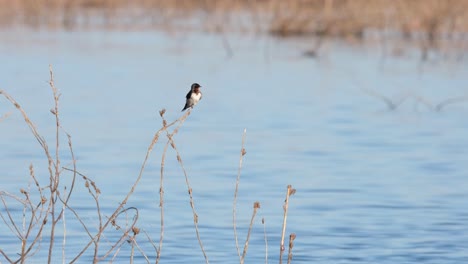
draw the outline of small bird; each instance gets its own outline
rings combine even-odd
[[[181,110],[183,111],[189,108],[193,108],[201,99],[202,97],[202,93],[200,92],[200,88],[201,86],[197,83],[193,83],[191,86],[191,90],[187,93],[186,98],[186,103],[183,109]]]

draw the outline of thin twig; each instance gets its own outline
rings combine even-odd
[[[160,209],[160,238],[158,247],[156,250],[156,264],[158,264],[160,260],[163,241],[164,235],[164,171],[166,155],[170,141],[168,140],[166,144],[162,153],[161,161],[160,176],[160,187],[159,191],[160,197],[160,201],[159,205]],[[163,109],[159,112],[162,119],[163,128],[167,126],[167,122],[164,117],[165,109]]]
[[[204,249],[202,241],[199,233],[198,222],[198,216],[195,209],[194,201],[192,191],[192,189],[190,185],[187,173],[184,167],[182,159],[173,139],[173,137],[178,131],[178,130],[183,123],[190,114],[192,110],[188,110],[179,120],[180,120],[179,125],[175,128],[171,134],[166,130],[166,133],[171,146],[174,150],[176,153],[176,155],[178,162],[182,169],[185,179],[188,190],[189,197],[190,201],[190,205],[192,210],[194,222],[195,229],[197,237],[199,244],[200,247],[205,259],[205,262],[208,264],[209,262],[208,258]]]
[[[139,217],[139,212],[137,208],[135,207],[130,207],[124,209],[117,214],[112,222],[112,225],[116,226],[118,230],[123,230],[123,232],[121,236],[118,240],[118,241],[113,244],[109,250],[105,253],[100,258],[95,261],[97,262],[102,261],[113,252],[116,248],[120,248],[122,245],[126,240],[126,238],[130,236],[129,233],[134,230],[134,229]],[[117,225],[117,221],[116,220],[119,215],[123,213],[128,214],[126,213],[130,210],[131,210],[135,211],[135,215],[133,218],[132,222],[128,228],[121,228],[121,227]],[[116,255],[115,253],[114,256]]]
[[[257,201],[256,203],[255,201],[253,208],[254,208],[250,223],[248,231],[247,236],[244,247],[243,252],[240,263],[243,264],[244,262],[248,247],[249,243],[250,236],[254,221],[255,217],[257,212],[260,207],[260,203]]]
[[[293,233],[291,235],[290,233],[289,243],[288,258],[288,262],[286,263],[290,264],[292,260],[292,250],[294,245],[293,243],[294,239],[295,241],[296,235],[297,234]]]
[[[280,252],[280,256],[279,263],[281,264],[282,262],[282,257],[285,249],[284,244],[285,235],[286,229],[287,216],[289,203],[289,197],[295,193],[296,191],[297,190],[293,189],[291,185],[288,185],[287,188],[287,192],[285,202],[283,207],[284,213],[282,231],[281,235]]]
[[[132,244],[131,249],[131,255],[130,260],[132,264],[134,260],[134,253],[135,247],[141,254],[145,259],[148,264],[150,263],[150,261],[148,257],[144,252],[142,248],[141,248],[136,240],[136,236],[140,233],[140,228],[139,228],[135,226],[132,229],[133,234],[134,235],[129,238],[129,243],[131,243]]]
[[[75,263],[86,251],[93,242],[94,244],[94,239],[104,231],[111,222],[115,220],[116,217],[125,205],[130,197],[132,195],[140,181],[143,175],[147,162],[152,151],[156,143],[158,142],[160,134],[168,128],[181,121],[178,119],[164,127],[158,130],[154,135],[152,140],[149,145],[144,159],[137,178],[135,180],[131,188],[125,197],[121,202],[119,206],[115,209],[113,213],[103,225],[94,238],[89,241],[84,247],[69,263]]]
[[[59,99],[60,95],[54,84],[54,79],[52,67],[53,66],[49,65],[50,79],[49,84],[52,90],[54,99],[54,109],[50,111],[54,114],[56,122],[55,149],[55,173],[51,174],[50,181],[50,203],[52,204],[50,213],[52,220],[51,218],[50,236],[48,258],[48,263],[52,263],[52,256],[55,239],[55,228],[57,223],[60,218],[55,216],[55,207],[57,192],[58,187],[60,178],[60,159],[59,155],[60,143],[60,130],[59,107]]]
[[[237,228],[236,225],[237,219],[236,221],[237,213],[236,211],[237,207],[237,198],[239,185],[242,166],[243,160],[244,155],[245,156],[246,152],[244,147],[246,135],[246,130],[245,128],[243,133],[242,140],[242,141],[239,160],[239,164],[237,176],[236,181],[236,185],[234,194],[233,207],[233,225],[235,241],[237,251],[239,258],[240,262],[242,259],[238,242]]]

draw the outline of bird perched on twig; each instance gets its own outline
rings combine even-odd
[[[202,93],[200,92],[200,88],[201,86],[197,83],[193,83],[191,86],[191,90],[187,93],[186,98],[186,103],[183,109],[181,110],[183,111],[189,108],[193,108],[201,99],[202,97]]]

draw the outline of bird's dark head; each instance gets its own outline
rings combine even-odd
[[[197,93],[199,92],[199,88],[202,87],[197,83],[193,83],[191,86],[192,93],[193,92]]]

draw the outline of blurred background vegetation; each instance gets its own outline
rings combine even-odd
[[[319,40],[311,46],[312,54],[319,48],[324,38],[331,37],[355,41],[370,40],[387,41],[392,40],[410,42],[422,51],[420,56],[425,59],[429,51],[467,50],[468,12],[468,0],[462,0],[286,0],[136,0],[130,1],[116,0],[0,0],[0,27],[25,26],[37,29],[55,29],[78,30],[94,29],[143,30],[196,30],[212,32],[228,32],[264,33],[282,37],[314,36]],[[399,48],[394,48],[393,53],[400,53]]]
[[[113,0],[0,0],[0,17],[2,26],[25,25],[32,27],[63,28],[69,29],[95,27],[141,29],[142,28],[197,28],[203,30],[217,31],[227,29],[233,30],[269,32],[280,36],[305,35],[351,37],[360,38],[375,30],[383,30],[407,38],[425,38],[429,43],[441,39],[450,39],[459,38],[461,33],[466,33],[468,28],[468,1],[464,0],[330,0],[158,0],[135,0],[131,1]]]

